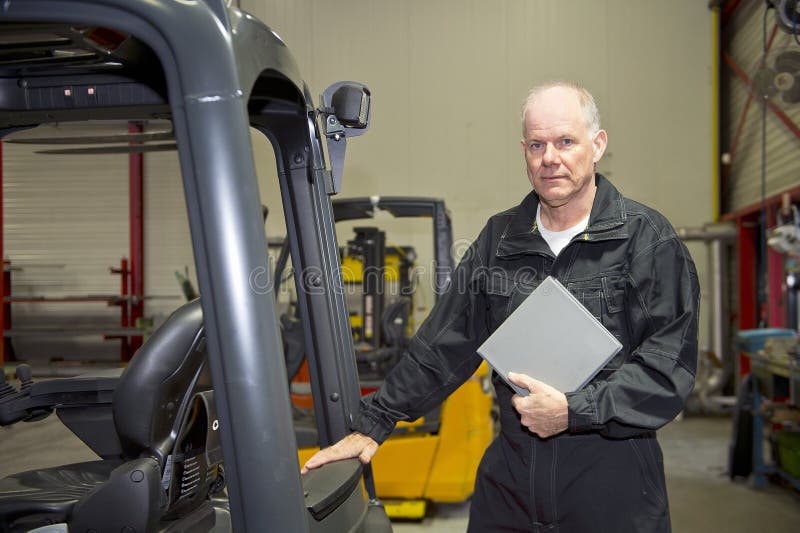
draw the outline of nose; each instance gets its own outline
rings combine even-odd
[[[558,151],[553,144],[548,142],[546,145],[542,160],[545,165],[553,165],[559,163],[559,155]]]

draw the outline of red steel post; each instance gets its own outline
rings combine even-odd
[[[739,330],[751,329],[756,328],[758,312],[756,308],[756,280],[755,257],[757,242],[757,227],[744,216],[736,219],[738,237],[737,241],[738,291],[739,302],[738,325]],[[740,353],[739,362],[739,379],[750,372],[750,359]]]
[[[130,273],[128,265],[128,259],[122,258],[120,262],[120,269],[115,272],[112,268],[112,272],[119,273],[121,280],[121,293],[122,299],[120,303],[121,313],[121,328],[124,330],[130,326],[129,313],[130,304],[129,295],[129,287],[128,278]],[[121,362],[127,362],[130,360],[132,355],[130,347],[130,338],[124,334],[120,337],[121,343]]]
[[[130,327],[136,327],[138,319],[142,318],[144,314],[144,278],[144,243],[143,208],[144,182],[143,153],[129,153],[129,188],[130,264]],[[142,336],[131,337],[131,352],[135,353],[142,343]],[[143,133],[143,126],[139,123],[130,123],[128,129],[129,133]]]
[[[3,365],[6,357],[6,346],[5,333],[6,315],[7,311],[5,301],[6,294],[5,281],[4,243],[3,238],[4,231],[3,218],[3,173],[2,141],[0,138],[0,262],[3,266],[3,281],[0,285],[0,337],[3,341],[0,345],[0,368]]]

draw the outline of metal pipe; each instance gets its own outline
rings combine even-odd
[[[712,353],[722,363],[723,373],[708,383],[702,384],[704,398],[718,392],[735,368],[730,368],[728,351],[726,347],[726,340],[728,336],[725,305],[725,289],[724,285],[726,278],[727,247],[736,240],[737,232],[736,227],[729,223],[713,223],[705,225],[701,228],[676,228],[677,233],[683,241],[699,241],[705,243],[708,253],[708,267],[711,279],[711,304],[709,326],[710,342]]]
[[[683,241],[702,241],[706,242],[717,241],[732,241],[736,239],[736,229],[734,225],[726,223],[713,223],[704,225],[702,228],[684,227],[676,228],[676,232]]]
[[[726,279],[727,265],[727,248],[721,240],[714,240],[710,242],[710,259],[713,293],[711,297],[711,317],[710,322],[711,344],[713,352],[722,364],[723,374],[719,382],[712,385],[712,392],[716,392],[724,385],[726,380],[735,370],[730,364],[725,344],[729,334],[728,322],[725,318],[724,284]]]

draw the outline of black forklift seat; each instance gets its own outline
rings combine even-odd
[[[210,391],[197,392],[204,388],[205,344],[200,300],[195,300],[179,308],[146,341],[119,377],[113,395],[113,424],[118,441],[91,447],[96,451],[102,448],[103,460],[79,463],[18,473],[0,480],[0,532],[19,531],[52,523],[67,522],[71,530],[85,531],[99,513],[116,514],[121,524],[139,523],[140,531],[152,531],[160,519],[178,512],[187,513],[207,499],[208,487],[198,487],[194,494],[181,494],[180,461],[189,457],[195,461],[199,447],[206,456],[200,463],[202,477],[214,478],[214,470],[221,460],[219,449],[206,450],[206,435],[192,437],[192,426],[207,424],[213,413],[213,398]],[[91,378],[81,377],[45,381],[33,384],[30,395],[50,395],[58,400],[52,407],[85,413],[83,417],[73,414],[63,421],[70,426],[74,423],[85,435],[102,430],[91,425],[108,425],[108,420],[96,415],[109,405],[87,405],[85,392],[94,386]],[[129,512],[140,516],[130,522]],[[167,465],[172,475],[163,476]],[[179,445],[183,455],[175,453]],[[107,374],[102,381],[108,383]]]

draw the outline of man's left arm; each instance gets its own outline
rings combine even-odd
[[[699,284],[695,267],[685,245],[673,234],[639,253],[631,262],[628,281],[631,287],[626,308],[632,341],[642,340],[624,364],[606,379],[591,383],[580,391],[567,394],[568,410],[568,432],[597,431],[609,437],[628,437],[659,428],[673,419],[682,409],[694,385],[698,347]]]

